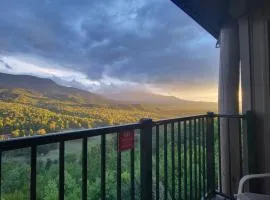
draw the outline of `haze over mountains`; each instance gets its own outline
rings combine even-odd
[[[49,79],[41,78],[28,75],[16,75],[0,73],[0,89],[9,89],[9,94],[11,89],[23,89],[31,93],[38,93],[38,94],[51,99],[64,100],[68,100],[73,101],[78,103],[93,104],[114,104],[118,103],[125,104],[123,103],[132,104],[152,104],[156,105],[160,104],[167,105],[194,105],[199,106],[205,105],[206,107],[210,106],[211,107],[215,106],[215,103],[197,102],[189,101],[180,99],[173,96],[165,96],[144,91],[135,91],[115,92],[107,93],[102,95],[93,93],[80,89],[71,87],[67,87],[59,85],[53,81]],[[3,99],[3,90],[0,98]]]
[[[166,96],[149,92],[145,91],[124,91],[120,92],[116,92],[108,93],[104,94],[104,96],[110,99],[114,99],[112,100],[123,102],[137,104],[135,103],[144,104],[174,104],[172,105],[178,104],[192,102],[192,101],[185,100],[172,96]]]
[[[55,133],[55,132],[73,129],[92,128],[103,126],[124,124],[137,122],[143,118],[150,118],[154,120],[179,117],[191,115],[204,114],[209,111],[217,112],[217,104],[211,103],[181,100],[177,98],[159,95],[146,92],[131,91],[123,93],[118,93],[101,95],[75,88],[62,86],[49,79],[42,78],[26,75],[15,75],[0,73],[0,135],[11,135],[14,137],[37,134]]]

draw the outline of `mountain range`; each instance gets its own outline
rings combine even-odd
[[[136,104],[138,103],[141,104],[166,104],[164,105],[172,104],[172,105],[185,103],[192,102],[190,101],[185,100],[172,96],[166,96],[145,91],[125,91],[123,92],[117,92],[107,93],[103,95],[106,97],[106,98],[121,102]]]
[[[7,98],[11,93],[13,97],[16,97],[18,89],[24,90],[25,94],[31,94],[31,96],[34,96],[58,100],[62,100],[69,101],[76,103],[93,104],[107,104],[112,102],[104,97],[90,92],[75,88],[62,86],[57,84],[53,80],[27,75],[15,75],[0,73],[0,87],[2,90],[0,94],[0,98]]]
[[[144,91],[113,92],[101,95],[77,88],[62,86],[49,79],[26,75],[16,75],[0,73],[0,100],[9,101],[16,101],[17,98],[22,99],[27,102],[27,98],[31,102],[35,101],[38,103],[48,100],[58,103],[64,102],[74,104],[93,105],[119,105],[130,104],[134,105],[138,104],[142,105],[163,106],[173,109],[203,109],[204,111],[211,110],[215,111],[217,106],[216,103],[202,102],[184,100],[173,96],[166,96]]]

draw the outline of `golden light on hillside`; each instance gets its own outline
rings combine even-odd
[[[166,87],[165,86],[166,90],[158,88],[151,87],[151,90],[155,93],[168,96],[174,96],[179,98],[182,99],[194,101],[214,102],[217,102],[218,100],[218,92],[217,85],[204,85],[188,86],[190,85],[183,86],[179,86],[175,85],[177,86],[170,86]]]

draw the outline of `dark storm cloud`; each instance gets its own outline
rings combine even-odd
[[[21,53],[50,60],[68,68],[74,69],[87,74],[90,79],[99,80],[104,75],[122,80],[143,83],[170,83],[174,84],[183,82],[193,84],[206,81],[207,83],[216,81],[218,52],[214,47],[215,42],[213,38],[204,31],[171,2],[167,0],[104,0],[100,1],[96,0],[87,1],[81,0],[46,0],[42,1],[32,0],[2,0],[0,4],[0,54],[14,54]]]

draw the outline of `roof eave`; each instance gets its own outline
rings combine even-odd
[[[205,20],[204,20],[203,16],[202,16],[198,13],[194,11],[191,7],[187,5],[180,0],[170,0],[180,8],[188,15],[193,19],[200,25],[215,38],[218,39],[220,32],[220,27],[214,27]]]

